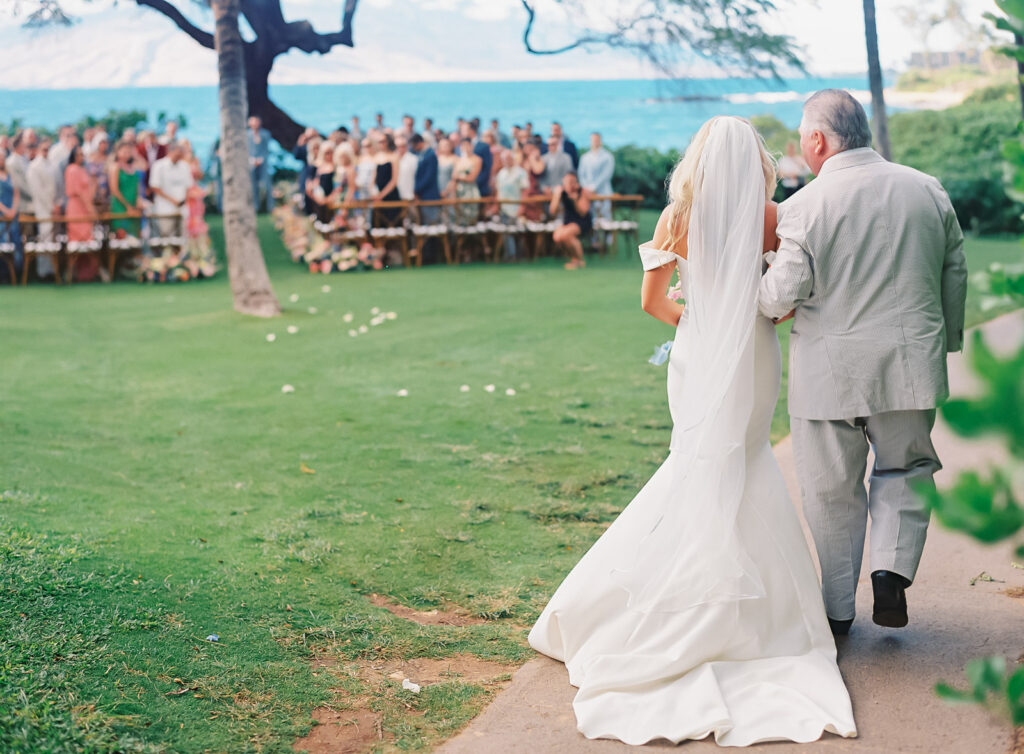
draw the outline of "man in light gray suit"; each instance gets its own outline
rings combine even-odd
[[[870,148],[871,134],[864,108],[844,90],[824,90],[807,100],[800,130],[802,155],[818,178],[778,207],[779,252],[759,285],[759,309],[777,322],[795,315],[790,344],[789,399],[795,459],[805,513],[821,563],[824,603],[834,634],[847,634],[852,623],[868,519],[871,523],[870,564],[874,598],[874,623],[899,628],[908,623],[905,590],[915,577],[926,536],[930,513],[913,491],[918,484],[930,484],[940,464],[930,438],[937,406],[948,397],[946,355],[962,348],[967,275],[961,230],[946,192],[935,178],[887,161]],[[869,445],[876,455],[867,491],[864,484]]]

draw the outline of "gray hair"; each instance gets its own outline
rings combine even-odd
[[[846,91],[838,89],[825,89],[814,94],[804,103],[804,125],[806,129],[822,131],[828,141],[838,152],[871,146],[872,136],[866,112],[861,104]]]

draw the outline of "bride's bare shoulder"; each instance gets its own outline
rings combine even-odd
[[[686,252],[686,230],[680,228],[681,223],[678,219],[673,217],[674,204],[670,203],[662,211],[656,226],[652,244],[656,248],[674,252],[685,258]],[[668,248],[667,244],[671,244],[673,248]],[[672,226],[674,222],[676,227]]]

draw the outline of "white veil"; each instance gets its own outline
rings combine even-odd
[[[765,182],[757,138],[750,124],[732,117],[721,117],[712,126],[697,170],[688,232],[687,352],[671,354],[673,359],[685,358],[675,406],[668,466],[672,475],[673,499],[633,553],[611,567],[610,578],[629,593],[629,608],[645,613],[686,610],[697,605],[761,597],[764,593],[762,582],[737,541],[735,522],[746,484],[746,435],[754,404],[754,329],[757,312],[757,287],[761,275],[765,195]]]

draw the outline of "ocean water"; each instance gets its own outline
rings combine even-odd
[[[714,115],[727,114],[747,117],[770,113],[794,128],[799,122],[803,99],[817,89],[832,87],[863,91],[868,86],[865,77],[803,78],[780,82],[745,79],[708,79],[679,82],[647,80],[490,82],[452,82],[271,86],[272,99],[298,121],[325,131],[348,124],[352,115],[359,115],[364,129],[373,123],[375,112],[383,112],[387,125],[397,125],[406,111],[416,117],[418,127],[427,115],[441,128],[452,128],[458,116],[479,116],[485,123],[496,116],[506,133],[513,124],[532,121],[537,132],[546,134],[553,119],[561,122],[566,133],[582,147],[588,143],[590,131],[600,131],[609,146],[635,145],[682,149],[703,122]],[[216,87],[193,87],[51,90],[0,90],[0,124],[17,118],[24,125],[51,127],[89,115],[100,116],[111,110],[139,109],[148,112],[151,125],[165,112],[168,116],[186,115],[188,125],[182,134],[191,140],[198,154],[207,155],[218,133],[218,111]]]

